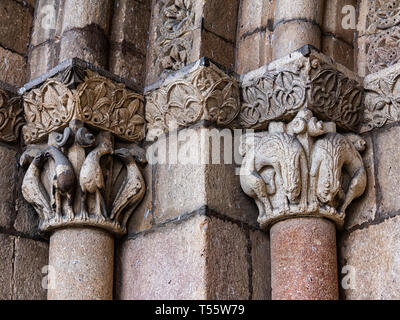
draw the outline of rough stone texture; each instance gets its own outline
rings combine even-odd
[[[145,55],[146,53],[149,34],[149,28],[151,12],[146,5],[136,0],[119,0],[115,2],[113,19],[110,40],[114,42],[120,43],[124,41],[128,42],[138,51]]]
[[[256,69],[268,63],[272,60],[272,45],[273,33],[267,30],[255,33],[248,36],[239,42],[237,50],[236,72],[243,74]]]
[[[277,3],[275,13],[275,25],[283,21],[290,20],[303,19],[308,21],[312,21],[320,25],[321,25],[323,17],[324,7],[324,1],[316,0],[278,0]]]
[[[207,268],[207,299],[216,300],[245,300],[249,299],[249,267],[247,255],[247,240],[243,229],[236,225],[216,218],[209,218],[204,226],[207,230],[206,260]]]
[[[273,58],[274,60],[282,57],[298,49],[307,44],[311,45],[318,49],[322,48],[321,47],[321,31],[319,27],[313,24],[307,22],[299,21],[291,21],[293,22],[282,23],[278,25],[275,29],[274,33],[273,52]]]
[[[350,283],[353,287],[346,290],[342,290],[343,297],[348,300],[375,300],[379,299],[386,300],[393,299],[397,300],[400,299],[400,283],[399,279],[400,275],[400,217],[395,217],[376,225],[372,225],[365,229],[355,231],[342,239],[341,250],[341,267],[348,266],[354,268],[354,277],[351,277]]]
[[[0,146],[0,192],[1,196],[0,201],[0,226],[6,228],[10,227],[15,217],[14,208],[14,193],[16,189],[17,169],[17,154],[15,150],[2,146]]]
[[[111,11],[112,4],[112,0],[65,0],[63,22],[62,33],[69,30],[74,29],[83,28],[90,25],[97,25],[103,30],[105,34],[108,34],[110,18],[109,15]]]
[[[398,138],[400,134],[400,126],[396,126],[389,129],[378,131],[376,135],[377,155],[376,154],[377,162],[377,182],[379,186],[380,196],[378,199],[379,203],[379,210],[382,215],[393,213],[400,210],[400,196],[398,184],[398,180],[400,175],[400,168],[399,164],[400,154],[400,150],[398,146]]]
[[[55,67],[58,61],[57,57],[56,48],[52,42],[48,42],[41,45],[32,49],[30,53],[28,61],[29,63],[29,79],[31,80],[40,76],[44,73]]]
[[[338,299],[337,261],[336,246],[336,231],[335,226],[332,222],[319,218],[299,218],[297,219],[291,219],[279,222],[272,226],[270,231],[271,251],[271,268],[272,300],[333,300]]]
[[[235,173],[236,164],[228,164],[228,158],[224,161],[223,151],[224,145],[224,140],[220,139],[220,149],[210,140],[208,147],[212,154],[219,155],[220,164],[216,164],[218,157],[213,163],[211,158],[206,160],[206,135],[213,135],[213,129],[194,129],[191,139],[183,139],[184,135],[170,134],[167,139],[168,143],[167,150],[174,150],[176,143],[179,139],[178,155],[182,155],[185,149],[188,153],[195,156],[196,152],[203,157],[193,156],[194,162],[187,164],[182,163],[183,159],[179,157],[176,165],[171,162],[155,165],[155,172],[153,176],[153,214],[155,224],[160,223],[197,210],[203,206],[207,206],[221,214],[243,221],[256,227],[257,210],[253,200],[246,196],[240,187],[239,178]],[[164,159],[162,147],[165,140],[161,138],[154,144],[154,148],[158,148],[159,159]],[[192,138],[196,135],[198,140]],[[234,155],[231,160],[234,161]]]
[[[367,181],[368,181],[366,190],[363,195],[359,198],[355,199],[350,205],[347,210],[346,218],[345,223],[345,228],[349,229],[355,226],[374,220],[377,208],[376,201],[375,170],[373,152],[372,140],[370,136],[364,136],[366,143],[366,150],[362,153],[364,164],[367,174]]]
[[[25,54],[29,45],[30,31],[32,20],[32,15],[28,7],[26,7],[12,0],[2,0],[0,4],[0,19],[2,22],[0,25],[0,44],[5,47],[15,51],[21,54]]]
[[[341,10],[346,6],[352,6],[353,8],[357,8],[357,0],[330,0],[325,2],[325,10],[324,17],[322,25],[323,33],[327,33],[343,40],[348,44],[354,43],[353,42],[355,34],[355,30],[351,28],[347,29],[343,28],[342,24],[345,14]]]
[[[269,236],[263,232],[259,231],[250,231],[251,250],[252,258],[252,300],[271,300],[271,276],[270,245]]]
[[[203,17],[204,15],[203,23],[203,27],[208,30],[221,37],[232,42],[235,41],[238,13],[239,0],[222,1],[220,0],[206,0],[204,6]]]
[[[334,37],[328,36],[322,36],[322,52],[333,59],[334,61],[343,65],[349,69],[354,71],[354,51],[353,47],[346,43]]]
[[[47,291],[42,287],[42,280],[47,275],[42,273],[42,268],[48,265],[48,245],[47,243],[21,238],[15,238],[15,263],[13,279],[14,277],[14,298],[18,300],[46,300]]]
[[[240,5],[238,34],[238,40],[244,40],[247,34],[256,33],[258,29],[266,30],[268,28],[270,32],[273,28],[274,12],[275,7],[276,3],[276,0],[270,0],[266,1],[262,0],[242,0]]]
[[[12,297],[12,289],[13,267],[14,238],[13,237],[0,233],[0,271],[1,269],[0,276],[0,300],[10,300]]]
[[[46,41],[54,39],[55,35],[60,33],[61,26],[62,22],[62,6],[59,5],[60,2],[56,0],[38,0],[39,2],[36,10],[36,14],[35,18],[33,22],[33,28],[30,43],[31,47],[35,47],[45,42]]]
[[[96,66],[106,67],[108,63],[108,43],[103,33],[96,28],[89,30],[72,30],[64,33],[60,43],[60,51],[58,61],[61,62],[70,58],[79,58]]]
[[[21,55],[10,51],[1,47],[0,48],[0,81],[6,82],[16,86],[20,86],[24,84],[26,80],[26,59]]]
[[[145,77],[146,75],[145,70],[146,66],[144,62],[145,58],[142,56],[137,56],[128,49],[118,46],[112,46],[110,54],[109,67],[111,72],[121,77],[129,80],[134,82],[139,88],[143,88],[145,84]]]
[[[117,252],[116,289],[117,299],[128,300],[141,300],[160,299],[164,300],[201,299],[206,299],[206,261],[205,257],[206,251],[206,237],[208,225],[208,218],[196,216],[188,220],[157,229],[152,232],[140,235],[134,239],[123,242]]]
[[[113,236],[109,233],[100,229],[80,228],[59,229],[52,234],[50,239],[49,260],[49,265],[53,267],[55,272],[54,284],[54,288],[48,290],[48,300],[107,300],[112,299],[113,293],[113,273],[114,241]]]

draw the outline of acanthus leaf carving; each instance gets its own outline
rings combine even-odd
[[[22,102],[20,97],[15,94],[13,94],[7,90],[3,90],[0,86],[0,140],[7,142],[12,142],[18,140],[19,134],[21,128],[25,122],[22,113]]]
[[[242,136],[240,152],[244,157],[241,169],[240,181],[242,188],[246,194],[254,199],[259,210],[259,216],[258,221],[263,229],[277,221],[293,217],[308,216],[324,217],[332,220],[342,228],[347,207],[354,199],[362,195],[366,187],[367,177],[363,162],[359,153],[365,149],[365,141],[360,137],[354,134],[340,134],[336,132],[336,125],[332,122],[324,122],[317,119],[310,110],[305,108],[299,111],[294,119],[290,123],[280,122],[270,122],[268,131],[252,133]]]

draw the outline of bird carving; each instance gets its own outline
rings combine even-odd
[[[125,229],[128,220],[133,211],[142,199],[145,193],[145,183],[142,175],[138,167],[134,158],[128,149],[122,148],[115,151],[115,155],[125,164],[127,170],[126,177],[119,190],[113,204],[110,219],[114,221],[116,224],[121,223],[121,228]],[[126,210],[122,222],[120,222],[120,217],[125,208]]]
[[[91,151],[86,158],[82,166],[80,173],[80,185],[82,192],[82,218],[87,221],[88,215],[86,203],[87,193],[94,193],[96,197],[96,207],[95,211],[98,221],[105,221],[107,215],[107,211],[104,199],[100,191],[105,187],[103,174],[100,163],[101,158],[105,155],[109,154],[113,154],[113,148],[111,139],[106,139],[99,143],[96,148]]]
[[[62,197],[65,196],[67,197],[67,202],[66,213],[68,221],[72,221],[74,219],[73,204],[73,196],[75,184],[75,177],[74,170],[70,162],[66,156],[59,150],[53,146],[49,146],[45,151],[46,158],[52,158],[55,163],[55,170],[52,182],[52,206],[55,211],[55,218],[58,222],[62,220]]]
[[[22,193],[27,202],[31,204],[40,217],[40,224],[44,223],[49,220],[52,215],[52,210],[50,204],[50,198],[42,183],[40,179],[41,171],[46,160],[45,153],[44,151],[41,151],[34,157],[27,152],[26,152],[21,156],[20,163],[21,166],[26,166],[30,164],[24,177],[22,185]]]

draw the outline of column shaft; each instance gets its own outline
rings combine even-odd
[[[278,59],[298,49],[307,44],[312,45],[318,49],[321,49],[321,25],[323,16],[324,2],[323,0],[278,0],[276,5],[275,14],[273,50],[273,59]]]
[[[82,228],[70,228],[57,230],[51,235],[50,242],[49,263],[50,267],[49,271],[54,273],[49,275],[51,280],[48,295],[48,300],[111,300],[113,296],[113,270],[114,240],[113,235],[106,231],[100,229]]]
[[[336,228],[333,222],[320,218],[295,218],[276,223],[270,230],[271,248],[271,266],[272,300],[333,300],[338,299],[337,259],[336,246]]]

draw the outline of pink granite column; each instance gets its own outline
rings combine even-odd
[[[336,227],[334,223],[322,218],[294,218],[279,222],[273,225],[270,231],[271,251],[271,272],[272,300],[334,300],[338,299],[338,286],[337,263],[336,240]]]

